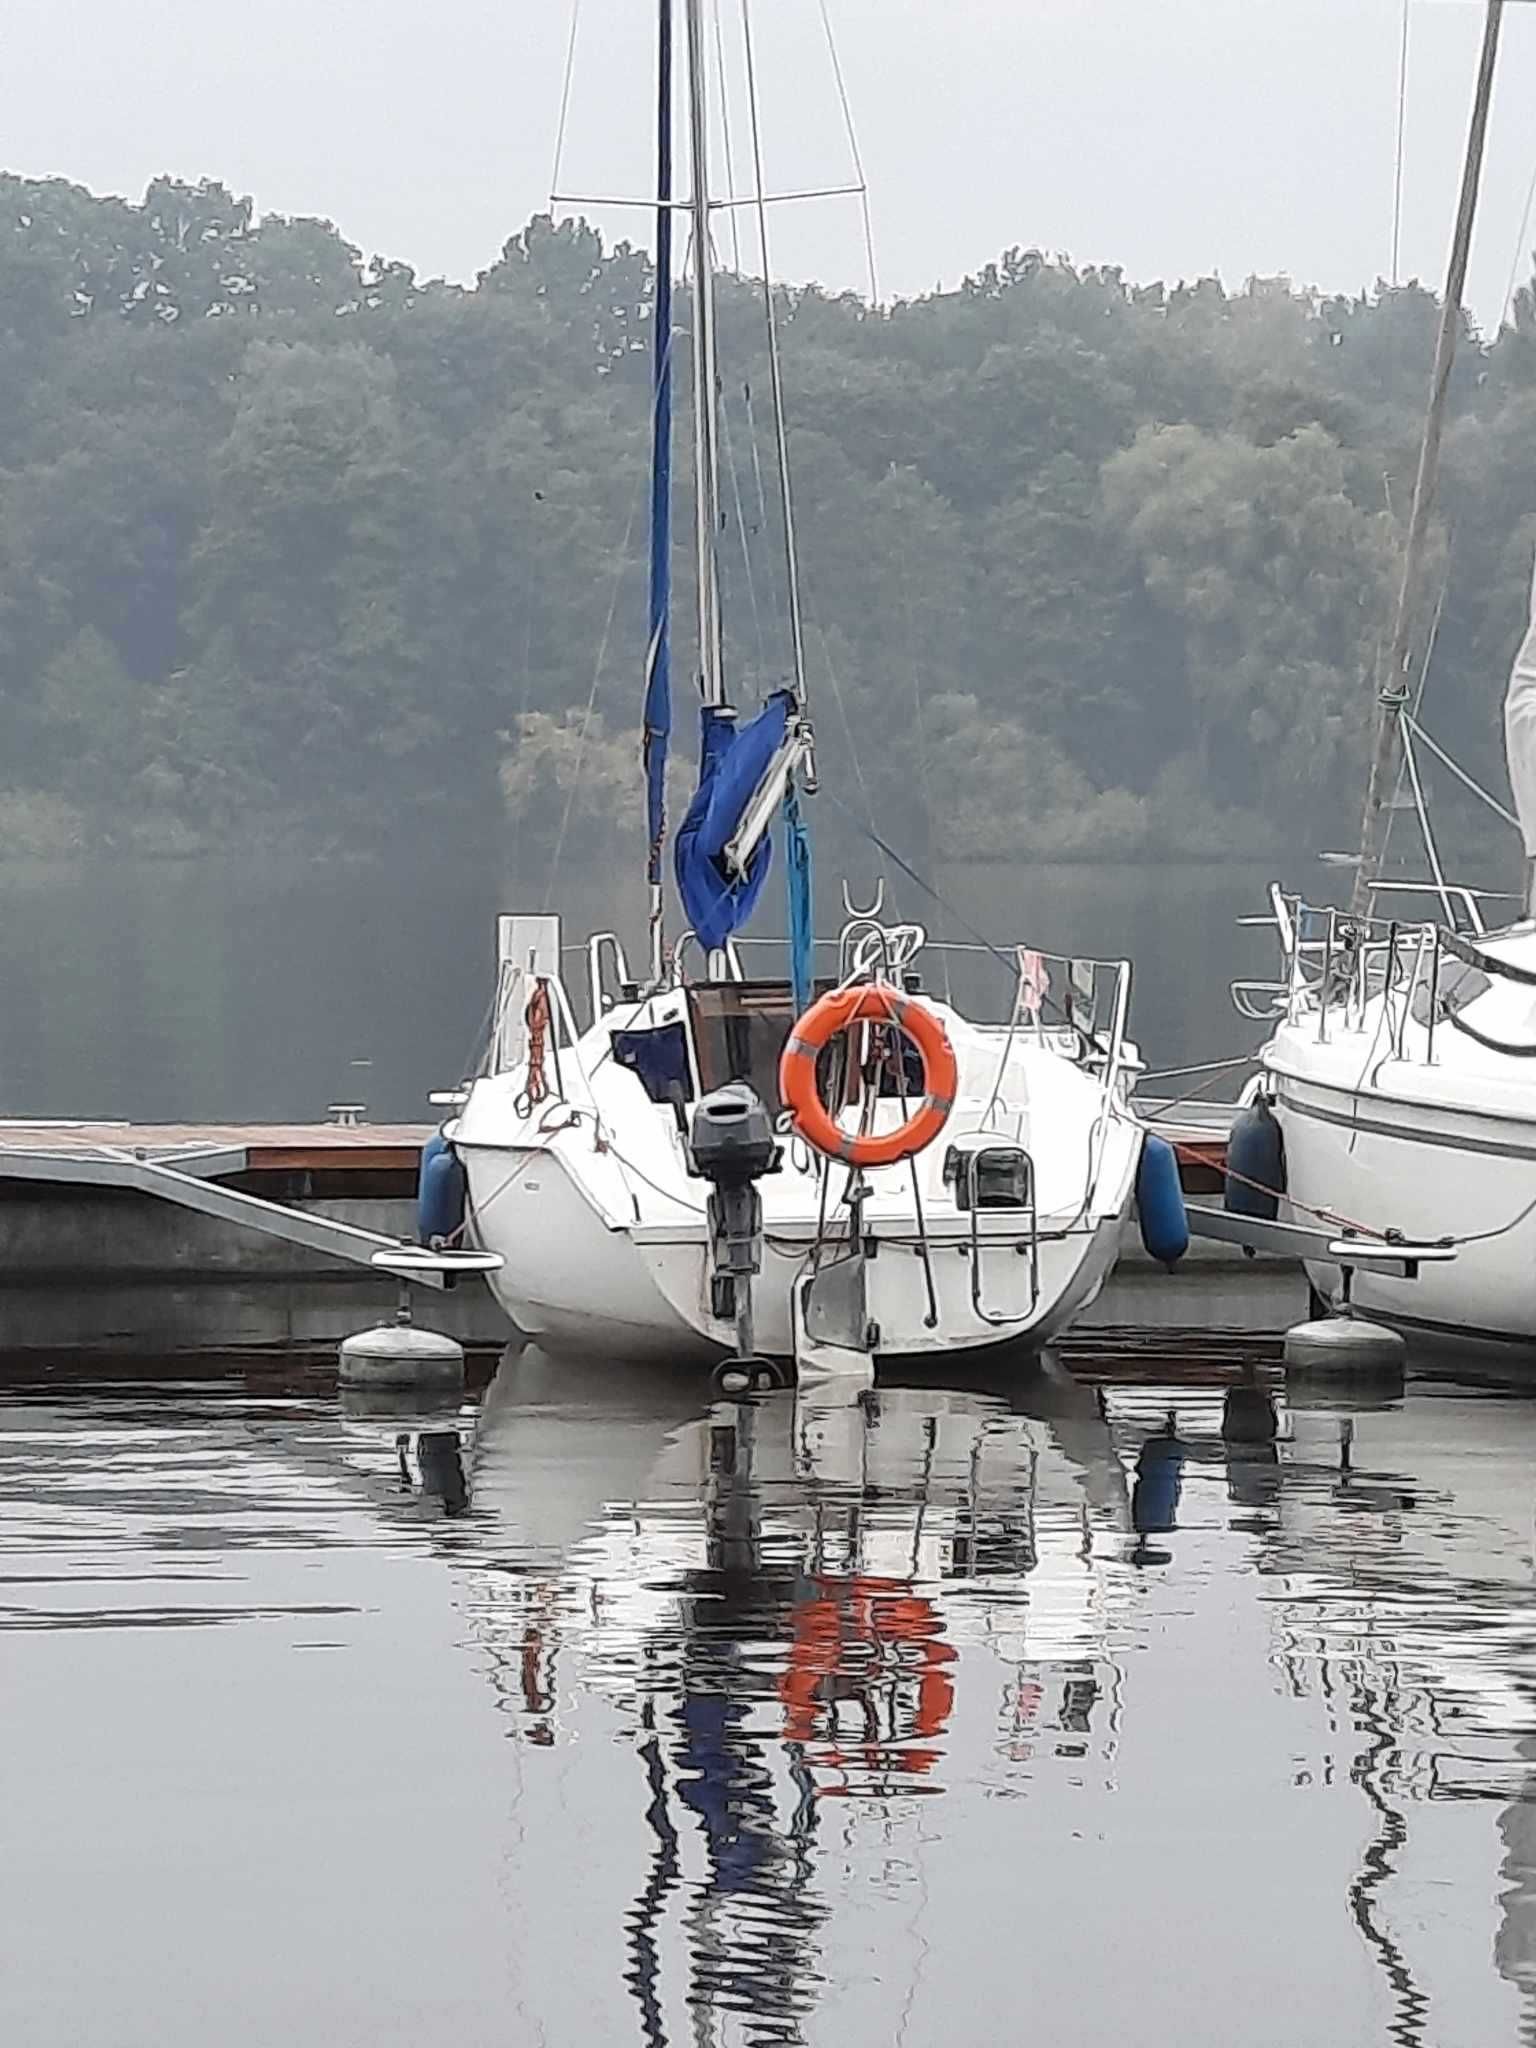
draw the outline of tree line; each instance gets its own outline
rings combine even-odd
[[[602,858],[637,849],[653,284],[647,255],[577,222],[534,218],[468,288],[363,255],[326,221],[265,216],[220,184],[156,180],[139,204],[15,176],[0,178],[0,854],[117,846],[173,853],[280,838],[364,851],[414,832],[484,848],[524,833]],[[825,778],[915,848],[950,858],[1266,852],[1350,834],[1421,426],[1439,304],[1419,283],[1330,298],[1280,280],[1134,285],[1119,272],[1016,248],[956,290],[880,308],[809,285],[778,292],[812,702]],[[1425,724],[1500,790],[1499,706],[1536,553],[1536,293],[1527,285],[1496,337],[1468,331],[1458,363],[1439,508]],[[790,657],[760,284],[727,276],[721,290],[722,558],[728,669],[743,702],[783,682]],[[679,706],[691,699],[688,435],[678,433],[675,653]]]

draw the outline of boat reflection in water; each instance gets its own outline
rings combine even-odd
[[[668,2039],[661,1992],[667,1954],[686,1956],[685,2006],[734,2017],[743,2041],[790,2041],[829,1987],[818,1941],[850,1842],[836,1815],[853,1803],[870,1809],[885,1840],[878,1893],[914,1881],[919,1804],[946,1791],[963,1652],[998,1666],[989,1687],[992,1751],[1010,1767],[1027,1771],[1036,1741],[1058,1739],[1078,1758],[1093,1737],[1108,1756],[1115,1675],[1105,1656],[1106,1577],[1127,1525],[1126,1490],[1094,1394],[1051,1372],[1031,1380],[1033,1414],[996,1395],[890,1388],[825,1399],[725,1402],[666,1427],[612,1379],[585,1405],[577,1382],[530,1354],[491,1391],[474,1454],[473,1630],[520,1740],[545,1749],[565,1741],[560,1704],[600,1695],[638,1752],[631,1788],[649,1838],[627,1913],[628,1983],[647,2041]]]
[[[742,2044],[861,2048],[1018,2039],[1287,2048],[1491,2048],[1536,2037],[1536,1618],[1531,1559],[1536,1407],[1528,1389],[1430,1384],[1312,1397],[1194,1343],[1169,1361],[1099,1352],[992,1393],[881,1386],[871,1399],[702,1406],[697,1379],[575,1372],[529,1354],[505,1367],[481,1407],[198,1386],[13,1395],[5,1417],[8,1812],[27,1847],[2,1894],[14,1955],[0,1982],[4,2040],[111,2048],[220,2042],[329,2041]]]
[[[1288,2040],[1513,2041],[1536,2019],[1536,1883],[1525,1818],[1536,1781],[1536,1624],[1529,1551],[1536,1406],[1431,1390],[1310,1403],[1252,1377],[1239,1385],[1090,1387],[1049,1368],[1006,1394],[886,1387],[841,1401],[776,1397],[697,1410],[695,1385],[580,1376],[528,1353],[491,1388],[470,1463],[471,1510],[441,1524],[469,1622],[519,1750],[514,1807],[519,1841],[542,1851],[518,1866],[528,1970],[567,1958],[542,2000],[552,2037],[770,2043],[936,2039],[960,1999],[959,2041],[991,2039],[1016,1995],[1070,2038],[1125,2038],[1173,1943],[1192,1996],[1235,1991],[1248,2011],[1286,2010]],[[595,1965],[573,1981],[567,1966],[576,1925]],[[1111,1925],[1118,1964],[1100,1964]]]

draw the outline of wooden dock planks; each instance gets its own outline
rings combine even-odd
[[[379,1124],[184,1124],[138,1125],[128,1123],[0,1120],[0,1178],[6,1151],[26,1151],[52,1154],[126,1152],[173,1165],[179,1156],[194,1157],[211,1153],[243,1154],[247,1172],[415,1172],[421,1148],[436,1127],[429,1125]]]
[[[178,1155],[243,1154],[243,1170],[249,1173],[355,1172],[415,1174],[421,1149],[436,1126],[380,1123],[268,1124],[133,1124],[126,1121],[0,1120],[0,1179],[8,1149],[52,1153],[123,1151],[174,1165]],[[1137,1101],[1137,1109],[1176,1147],[1187,1186],[1193,1178],[1202,1191],[1219,1181],[1225,1170],[1228,1128],[1235,1111],[1231,1105],[1194,1103],[1170,1104]]]

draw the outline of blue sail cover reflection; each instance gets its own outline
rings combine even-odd
[[[736,2016],[744,2041],[795,2041],[825,1977],[817,1943],[829,1912],[825,1861],[830,1817],[855,1806],[899,1842],[927,1801],[946,1792],[960,1717],[988,1714],[990,1756],[1024,1788],[1041,1760],[1111,1759],[1116,1676],[1106,1651],[1116,1572],[1124,1576],[1125,1485],[1106,1478],[1107,1437],[1088,1393],[1073,1392],[1073,1412],[1050,1425],[982,1395],[936,1397],[894,1390],[834,1404],[722,1404],[707,1416],[593,1456],[589,1523],[559,1555],[516,1546],[474,1570],[470,1619],[517,1740],[543,1750],[577,1743],[582,1700],[604,1700],[604,1727],[636,1749],[629,1794],[647,1830],[627,1916],[627,1982],[647,2040],[668,2040],[661,1993],[669,1943],[685,1949],[689,2005]],[[531,1495],[526,1429],[499,1436],[491,1412],[477,1454],[475,1509],[530,1532],[550,1527]],[[1075,1432],[1085,1432],[1099,1455],[1091,1475],[1061,1452]],[[573,1518],[571,1429],[564,1416],[565,1513]]]
[[[1276,1960],[1303,1926],[1330,2026],[1424,2048],[1469,1984],[1425,1933],[1415,1899],[1454,1878],[1486,1916],[1486,1966],[1536,2008],[1536,1879],[1524,1817],[1536,1782],[1536,1625],[1516,1531],[1529,1528],[1528,1437],[1476,1465],[1476,1506],[1453,1491],[1469,1475],[1434,1412],[1398,1402],[1361,1418],[1283,1408],[1263,1387],[1093,1389],[1045,1374],[1011,1397],[884,1388],[847,1404],[726,1403],[700,1417],[682,1388],[674,1417],[558,1406],[542,1440],[527,1407],[502,1422],[492,1400],[475,1456],[473,1528],[454,1524],[472,1635],[518,1752],[517,1810],[529,1840],[561,1837],[551,1881],[584,1927],[611,1926],[631,2025],[645,2042],[794,2043],[886,2039],[979,1968],[1002,1984],[1013,1966],[988,1948],[987,1913],[1042,1910],[1061,1944],[1071,1900],[1141,1899],[1155,1876],[1158,1927],[1182,1900],[1220,1922],[1264,1875],[1287,1899]],[[1074,1988],[1053,2010],[1121,2012],[1127,1995],[1051,1956],[1029,1968]],[[1446,1813],[1477,1813],[1488,1823],[1447,1835]],[[1244,1980],[1262,1980],[1269,1950],[1245,1953]],[[603,2024],[615,2027],[611,1962]],[[1204,1967],[1184,1941],[1180,1969]]]

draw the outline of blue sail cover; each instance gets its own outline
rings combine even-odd
[[[670,726],[669,676],[664,642],[653,641],[653,660],[647,682],[642,747],[642,757],[646,788],[647,844],[647,881],[653,885],[660,881],[666,827],[665,789]]]
[[[723,855],[757,786],[786,735],[793,698],[788,691],[775,693],[753,720],[738,728],[731,711],[706,706],[701,713],[701,747],[698,786],[675,841],[675,872],[682,903],[699,942],[707,950],[717,950],[748,920],[761,892],[771,861],[771,845],[766,834],[749,860],[744,877],[727,870]]]

